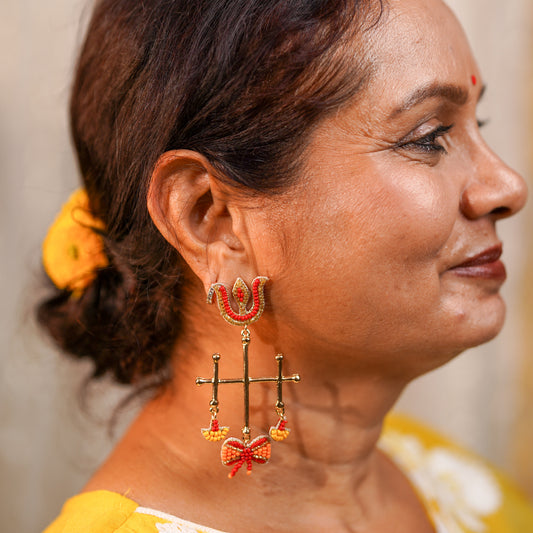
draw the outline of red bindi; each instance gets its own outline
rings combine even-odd
[[[477,79],[475,75],[472,75],[471,80],[472,78],[472,83],[475,87],[477,84]]]

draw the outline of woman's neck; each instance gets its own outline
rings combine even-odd
[[[317,374],[305,365],[305,358],[296,358],[286,373],[299,370],[302,375],[301,383],[284,385],[287,420],[291,433],[285,441],[272,444],[272,457],[268,465],[253,464],[253,474],[247,477],[244,467],[231,480],[226,477],[231,470],[220,463],[220,442],[206,442],[199,429],[209,427],[210,415],[211,385],[194,386],[196,377],[212,377],[211,336],[195,336],[192,343],[182,342],[175,359],[174,378],[167,388],[147,405],[108,461],[86,489],[106,488],[127,494],[141,504],[224,530],[241,531],[254,519],[264,526],[264,531],[274,528],[275,514],[280,513],[286,517],[277,531],[320,530],[341,530],[342,520],[361,524],[382,511],[395,500],[388,495],[391,474],[390,467],[376,448],[384,419],[406,383],[368,374],[346,376]],[[268,431],[276,422],[276,384],[255,384],[250,388],[250,415],[253,438]],[[228,435],[242,438],[243,414],[244,410],[242,384],[224,384],[219,387],[220,411],[218,417],[221,426],[231,426]],[[242,362],[238,336],[230,335],[231,344],[221,334],[218,339],[222,355],[219,371],[221,379],[242,377]],[[259,342],[251,345],[250,377],[276,375],[275,355]],[[221,495],[227,496],[227,505],[221,506]]]

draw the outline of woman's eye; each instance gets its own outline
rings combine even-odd
[[[405,149],[414,150],[425,153],[442,153],[446,154],[447,152],[444,146],[438,140],[452,129],[453,124],[447,126],[439,126],[427,134],[416,139],[400,143],[398,148]]]

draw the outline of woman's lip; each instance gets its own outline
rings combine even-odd
[[[499,260],[502,254],[502,245],[498,244],[468,259],[462,263],[452,268],[452,269],[474,267],[496,262]]]
[[[451,269],[456,275],[465,277],[491,279],[504,281],[507,276],[505,266],[500,259],[502,252],[502,244],[490,248],[479,254],[468,259],[464,262]]]
[[[488,279],[501,281],[505,281],[507,275],[505,267],[502,261],[498,260],[493,262],[472,266],[462,266],[451,269],[451,272],[461,277],[478,278]]]

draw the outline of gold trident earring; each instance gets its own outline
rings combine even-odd
[[[242,429],[243,438],[230,437],[225,440],[221,449],[221,460],[224,465],[233,467],[228,477],[232,478],[242,466],[246,463],[247,474],[251,474],[253,462],[260,464],[267,463],[271,455],[270,437],[264,434],[251,439],[249,415],[249,387],[251,383],[277,383],[276,411],[279,418],[277,425],[270,428],[270,436],[278,442],[288,436],[289,430],[286,426],[285,409],[282,398],[282,387],[285,382],[300,382],[299,374],[285,377],[282,371],[283,355],[277,354],[278,375],[274,377],[254,378],[249,376],[249,361],[248,350],[251,338],[248,326],[259,319],[265,308],[264,287],[269,279],[260,275],[253,280],[251,293],[253,298],[252,305],[248,309],[248,302],[250,298],[250,290],[241,278],[237,278],[231,292],[239,311],[234,311],[229,301],[228,289],[222,284],[218,283],[211,285],[207,300],[211,304],[215,295],[221,315],[229,324],[242,326],[241,335],[243,354],[243,367],[244,373],[242,378],[219,379],[220,354],[216,353],[212,356],[214,365],[213,378],[196,378],[196,385],[212,384],[212,399],[210,403],[211,423],[210,427],[201,430],[204,437],[210,441],[218,441],[226,438],[229,428],[219,426],[217,416],[219,411],[218,388],[219,384],[242,384],[244,400],[244,425]]]

